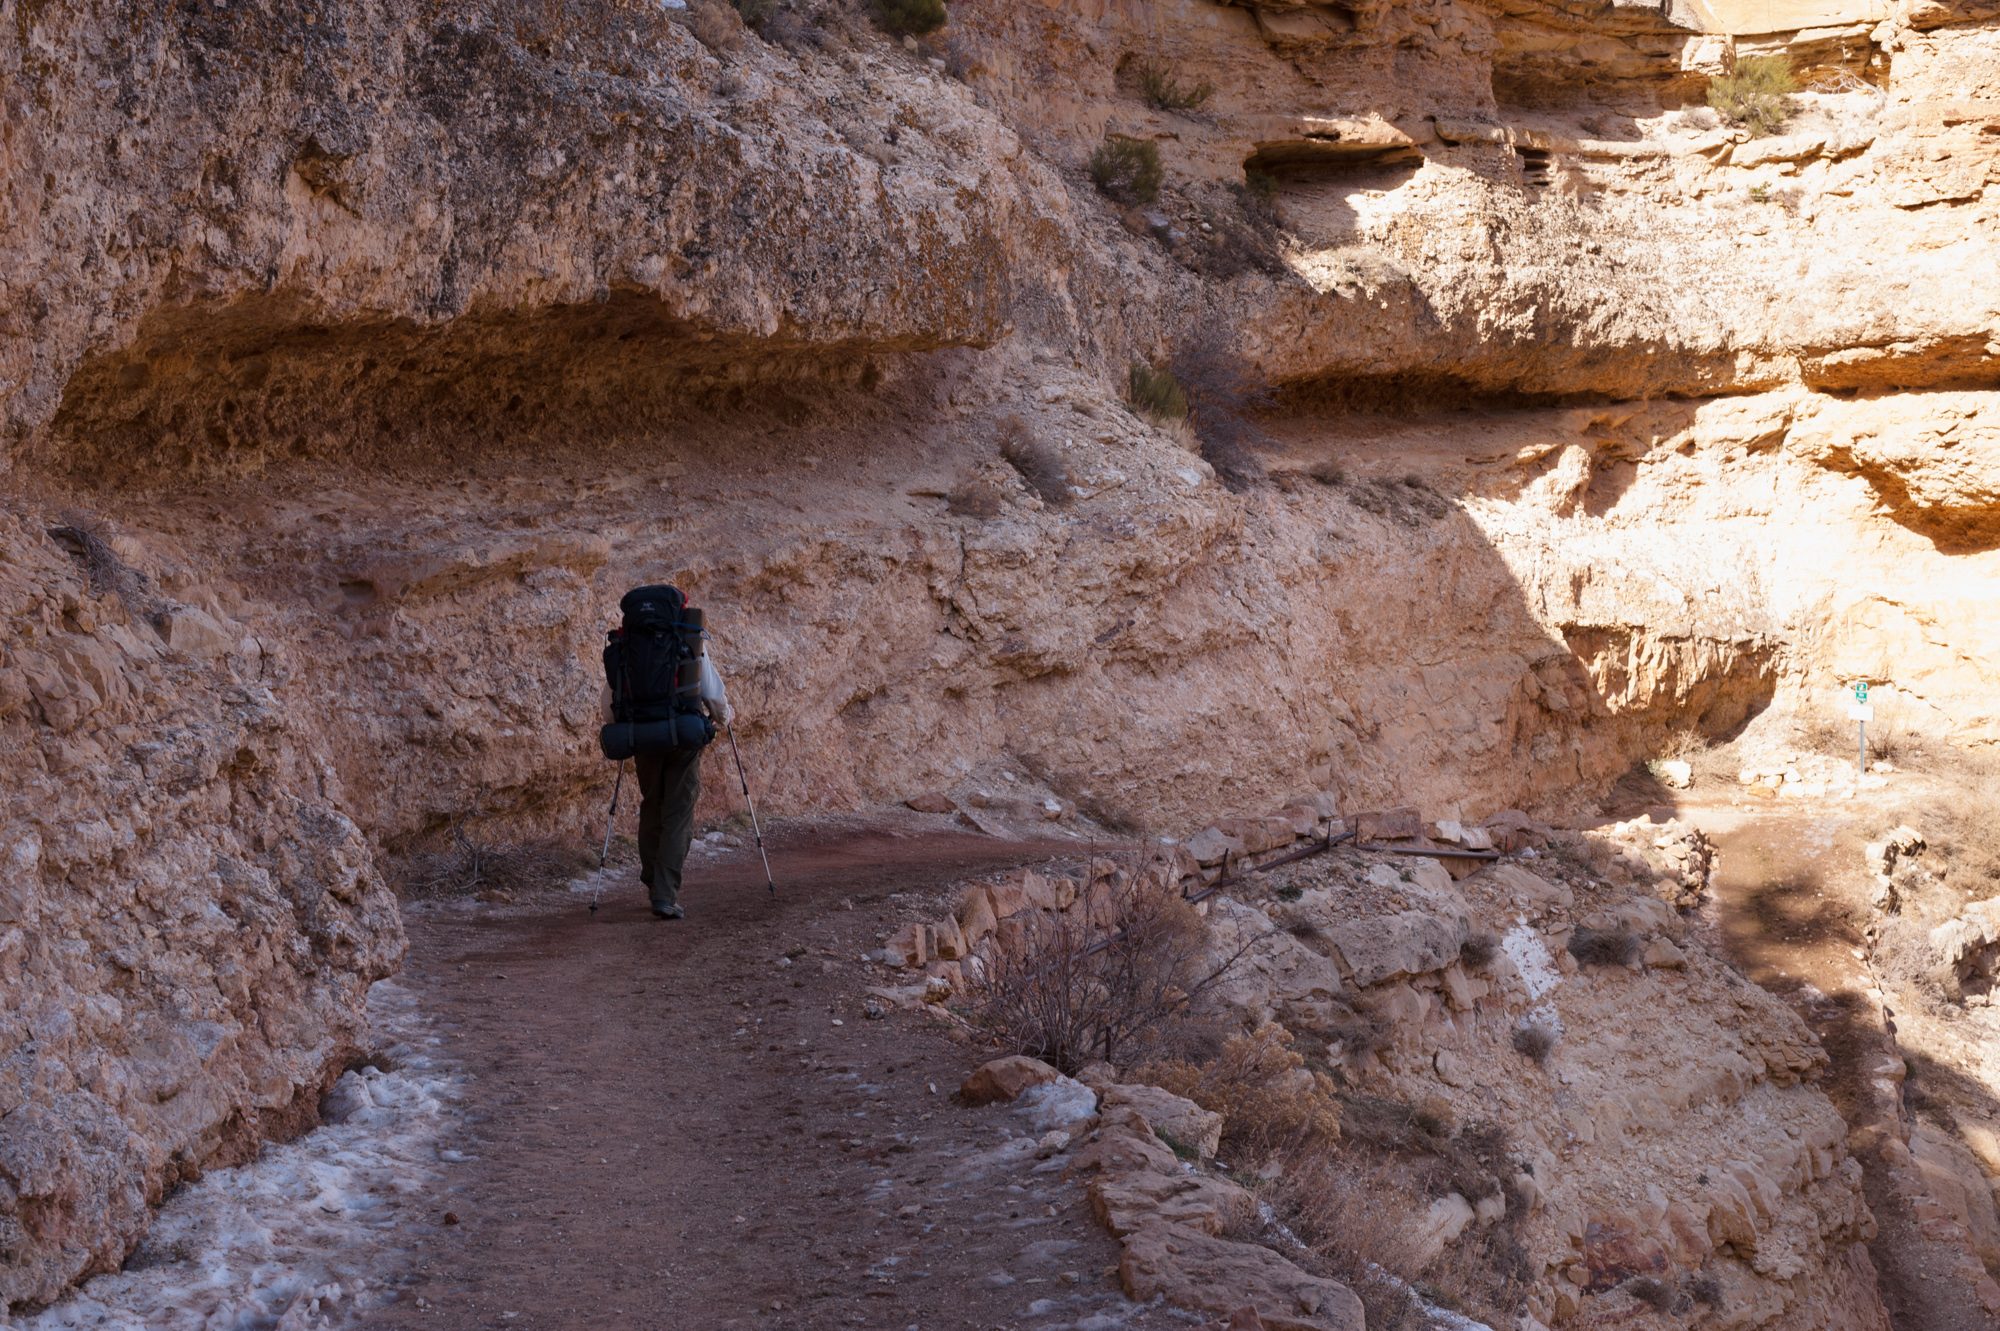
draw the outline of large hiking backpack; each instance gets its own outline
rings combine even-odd
[[[687,605],[680,590],[668,585],[647,585],[629,591],[621,600],[622,626],[609,632],[603,659],[612,699],[613,720],[600,731],[600,745],[606,757],[618,762],[635,754],[652,754],[703,748],[714,736],[714,727],[702,707],[700,696],[704,620],[701,610]]]

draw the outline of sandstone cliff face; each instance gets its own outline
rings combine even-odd
[[[618,593],[641,577],[680,576],[712,610],[757,780],[775,812],[858,805],[1019,768],[1104,819],[1169,827],[1320,786],[1441,811],[1553,803],[1606,781],[1672,726],[1724,731],[1762,708],[1816,703],[1857,675],[1895,682],[1936,731],[1992,742],[1997,527],[1989,388],[2000,287],[1975,238],[1990,229],[2000,35],[1976,6],[1803,6],[1773,35],[1728,7],[1487,3],[966,7],[932,60],[831,9],[785,45],[723,27],[712,49],[653,6],[199,4],[136,15],[91,3],[0,4],[0,420],[12,481],[0,719],[32,760],[7,772],[4,1067],[4,1299],[39,1299],[119,1255],[172,1179],[301,1121],[353,1045],[364,983],[393,963],[398,932],[372,857],[466,817],[509,831],[572,829],[595,808],[594,649]],[[1218,329],[1285,393],[1267,421],[1273,480],[1242,492],[1119,400],[1126,367]],[[1685,103],[1732,50],[1787,49],[1824,85],[1784,136],[1748,142]],[[1159,205],[1124,215],[1090,189],[1082,164],[1107,130],[1158,142],[1169,182]],[[50,534],[94,512],[146,589],[97,588]],[[1076,498],[1045,505],[997,457],[1016,430],[1061,451]],[[1197,115],[1152,110],[1135,89],[1141,60],[1215,89]],[[991,517],[951,511],[950,491],[982,476],[1004,497]]]

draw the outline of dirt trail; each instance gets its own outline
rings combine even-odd
[[[754,850],[689,875],[686,922],[659,923],[648,916],[635,878],[612,889],[595,919],[579,896],[556,890],[514,908],[414,907],[407,983],[420,994],[470,1081],[467,1163],[452,1165],[430,1224],[410,1236],[412,1267],[403,1298],[371,1326],[454,1328],[1166,1327],[1187,1324],[1164,1310],[1132,1308],[1115,1291],[1116,1246],[1051,1167],[1035,1173],[1034,1138],[1014,1110],[960,1108],[951,1093],[980,1056],[909,1013],[865,1020],[860,955],[913,903],[891,894],[936,890],[960,874],[1075,848],[854,825],[775,837],[781,894],[768,898]]]
[[[1885,1009],[1866,958],[1868,913],[1859,809],[1759,809],[1702,800],[1677,811],[1703,829],[1719,846],[1711,921],[1728,956],[1750,979],[1790,1002],[1820,1038],[1833,1061],[1823,1086],[1854,1130],[1899,1114],[1902,1107],[1882,1091],[1881,1069],[1900,1060],[1891,1011]],[[1870,1246],[1885,1304],[1898,1331],[1993,1331],[1996,1324],[1958,1273],[1960,1261],[1890,1181],[1884,1161],[1872,1151],[1861,1151],[1865,1191],[1881,1232]]]

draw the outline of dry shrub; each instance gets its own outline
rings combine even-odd
[[[1724,1303],[1724,1294],[1720,1280],[1712,1274],[1698,1273],[1689,1276],[1684,1283],[1684,1288],[1692,1300],[1712,1309],[1721,1309]]]
[[[1601,929],[1578,927],[1572,934],[1567,945],[1568,952],[1582,965],[1599,966],[1628,966],[1638,958],[1641,948],[1640,939],[1631,931],[1617,928]]]
[[[729,54],[741,50],[747,33],[743,19],[736,7],[721,0],[692,0],[688,8],[686,21],[691,32],[703,45],[716,54]]]
[[[1052,507],[1066,507],[1072,502],[1072,478],[1062,453],[1052,445],[1033,436],[1018,417],[1010,417],[1002,424],[1001,456],[1011,465],[1031,491]]]
[[[1799,747],[1811,752],[1838,757],[1852,758],[1858,746],[1856,723],[1837,717],[1822,709],[1815,708],[1796,717],[1794,723],[1794,734]]]
[[[91,594],[97,597],[115,594],[133,616],[147,616],[161,613],[162,607],[145,575],[132,568],[111,548],[109,531],[101,521],[89,514],[73,510],[61,514],[61,524],[47,528],[47,535],[81,566]]]
[[[874,0],[873,10],[876,23],[886,31],[897,36],[922,36],[944,26],[950,17],[944,0]]]
[[[574,848],[550,839],[498,843],[468,832],[463,818],[443,837],[441,845],[416,850],[403,857],[392,876],[397,895],[409,900],[472,896],[511,896],[518,892],[568,881],[587,866],[586,858]]]
[[[777,10],[758,26],[758,33],[768,41],[795,54],[822,45],[827,35],[810,19],[795,9],[783,8]]]
[[[1171,1025],[1185,1018],[1203,993],[1226,976],[1249,946],[1217,961],[1208,955],[1205,922],[1179,894],[1147,877],[1122,874],[1093,881],[1069,911],[1026,913],[1019,933],[1001,935],[970,995],[969,1019],[1006,1046],[1071,1072],[1098,1058],[1115,1063],[1159,1046]]]
[[[1184,420],[1188,414],[1188,400],[1178,381],[1170,370],[1136,360],[1131,364],[1128,380],[1128,399],[1135,410],[1158,423],[1165,423]]]
[[[1324,1028],[1328,1038],[1339,1045],[1344,1055],[1352,1057],[1370,1053],[1379,1054],[1393,1045],[1393,1026],[1387,1019],[1372,1011],[1348,1009],[1331,1016]]]
[[[967,516],[985,519],[997,516],[1005,509],[1005,490],[999,481],[991,475],[981,472],[967,478],[952,488],[946,495],[947,512],[956,516]]]
[[[1483,969],[1491,963],[1498,952],[1499,946],[1498,938],[1490,932],[1479,932],[1467,936],[1460,946],[1460,961],[1466,967],[1474,970]]]
[[[1229,489],[1242,490],[1264,477],[1266,471],[1255,452],[1269,443],[1268,435],[1254,423],[1254,415],[1270,404],[1271,390],[1216,329],[1212,327],[1182,341],[1170,359],[1169,370],[1186,398],[1186,416],[1195,433],[1202,455]]]
[[[1348,480],[1348,474],[1345,467],[1339,462],[1333,459],[1322,459],[1311,464],[1306,470],[1306,474],[1313,480],[1324,486],[1333,487],[1344,486]]]
[[[1260,1163],[1273,1157],[1326,1149],[1340,1138],[1341,1112],[1330,1077],[1306,1069],[1304,1059],[1292,1046],[1292,1036],[1281,1027],[1268,1024],[1254,1032],[1230,1037],[1217,1058],[1203,1066],[1176,1060],[1153,1063],[1141,1071],[1141,1077],[1224,1115],[1224,1144],[1235,1162]]]
[[[1904,821],[1923,832],[1927,843],[1919,862],[1944,878],[1968,902],[2000,895],[2000,791],[2000,779],[1990,762],[1971,758],[1952,774],[1952,783],[1935,794],[1924,806],[1902,810],[1890,825]]]
[[[1158,198],[1164,175],[1157,145],[1150,141],[1108,133],[1089,159],[1088,170],[1093,182],[1103,194],[1128,203],[1152,203]]]
[[[1347,1285],[1363,1304],[1368,1331],[1419,1331],[1428,1321],[1411,1297],[1410,1282],[1420,1274],[1425,1253],[1420,1222],[1426,1206],[1392,1169],[1363,1172],[1344,1162],[1322,1156],[1291,1160],[1279,1182],[1279,1213],[1308,1249],[1318,1271]]]
[[[1214,92],[1213,85],[1205,81],[1184,83],[1177,78],[1171,66],[1158,61],[1148,59],[1137,62],[1136,74],[1145,99],[1157,109],[1175,112],[1194,110],[1205,104]]]
[[[1514,1028],[1511,1038],[1512,1046],[1516,1051],[1539,1065],[1544,1064],[1557,1043],[1557,1037],[1554,1030],[1546,1024],[1538,1022],[1528,1022]]]
[[[1750,130],[1753,138],[1774,133],[1790,119],[1794,109],[1790,94],[1798,89],[1788,61],[1784,56],[1745,57],[1738,62],[1734,72],[1712,79],[1707,94],[1708,105],[1727,119]]]
[[[1668,1314],[1675,1310],[1680,1298],[1674,1286],[1656,1277],[1650,1276],[1637,1276],[1625,1282],[1621,1290],[1659,1314]]]

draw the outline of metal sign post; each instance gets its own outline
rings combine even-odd
[[[1856,683],[1853,687],[1854,700],[1848,707],[1849,716],[1857,722],[1857,778],[1866,776],[1866,753],[1865,730],[1867,722],[1872,718],[1872,705],[1868,703],[1869,685],[1866,681]]]

